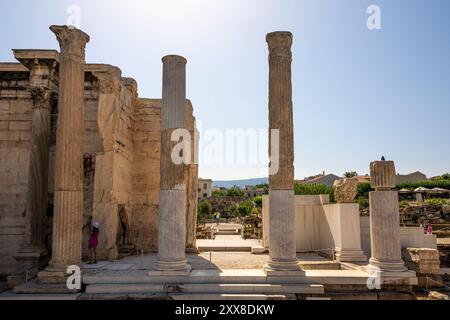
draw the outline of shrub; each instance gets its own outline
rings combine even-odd
[[[334,202],[334,190],[333,188],[321,183],[319,184],[302,184],[296,183],[295,186],[294,190],[296,195],[314,195],[329,194],[330,196],[330,202]]]
[[[229,214],[234,217],[238,217],[239,214],[238,207],[236,204],[237,203],[233,203],[229,206],[228,210]]]
[[[262,207],[262,196],[255,196],[257,197],[253,198],[253,201],[257,207]]]
[[[365,208],[369,207],[369,203],[367,199],[367,198],[361,196],[356,199],[356,203],[357,203],[361,206],[359,207]]]
[[[406,207],[409,205],[409,202],[405,200],[403,200],[399,202],[399,205],[401,208]]]
[[[250,214],[253,208],[254,207],[252,202],[250,201],[244,201],[246,202],[242,202],[239,206],[238,209],[240,216],[246,216]]]
[[[441,188],[445,189],[450,190],[450,180],[446,179],[440,179],[438,180],[430,180],[414,183],[405,183],[399,184],[395,187],[398,189],[406,188],[405,189],[413,190],[419,187],[424,187],[429,189],[436,188]]]
[[[202,200],[198,206],[198,218],[201,219],[207,219],[211,217],[212,210],[212,206],[210,202],[207,200]]]
[[[256,208],[256,207],[252,209],[251,214],[254,215],[259,216],[261,214],[261,210],[260,208]]]
[[[431,199],[425,199],[425,201],[423,201],[427,204],[434,205],[446,205],[450,202],[449,201],[445,199],[433,198]]]

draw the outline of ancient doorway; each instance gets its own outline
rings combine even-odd
[[[125,206],[119,204],[118,211],[118,217],[117,222],[118,220],[117,232],[116,243],[118,250],[120,258],[121,257],[128,255],[134,254],[135,248],[131,243],[131,226],[128,212]]]

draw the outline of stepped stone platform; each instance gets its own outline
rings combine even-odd
[[[210,261],[210,253],[187,254],[188,262],[193,268],[188,276],[163,275],[152,276],[148,273],[156,267],[156,254],[148,254],[140,256],[129,256],[117,261],[102,261],[93,265],[82,265],[82,274],[83,290],[76,295],[55,285],[47,288],[41,284],[31,281],[26,285],[17,286],[14,291],[10,291],[0,294],[0,299],[32,299],[58,297],[62,299],[100,300],[105,299],[134,300],[140,299],[147,300],[162,299],[185,300],[195,299],[216,300],[257,300],[324,299],[342,297],[342,290],[346,295],[376,298],[377,294],[371,294],[367,287],[371,275],[365,271],[363,266],[349,263],[342,264],[334,262],[314,253],[302,253],[297,256],[304,271],[304,275],[284,277],[280,276],[267,276],[263,269],[268,254],[255,255],[248,252],[212,252]],[[416,284],[417,278],[411,273],[408,278],[394,277],[390,283],[404,288]]]

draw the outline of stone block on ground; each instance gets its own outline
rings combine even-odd
[[[428,275],[439,274],[440,268],[439,251],[435,249],[423,248],[406,248],[402,250],[403,258],[408,269],[416,271],[419,274],[426,274]]]

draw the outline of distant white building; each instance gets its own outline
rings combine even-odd
[[[208,198],[212,196],[212,180],[210,179],[206,179],[198,178],[198,199],[201,200]]]

